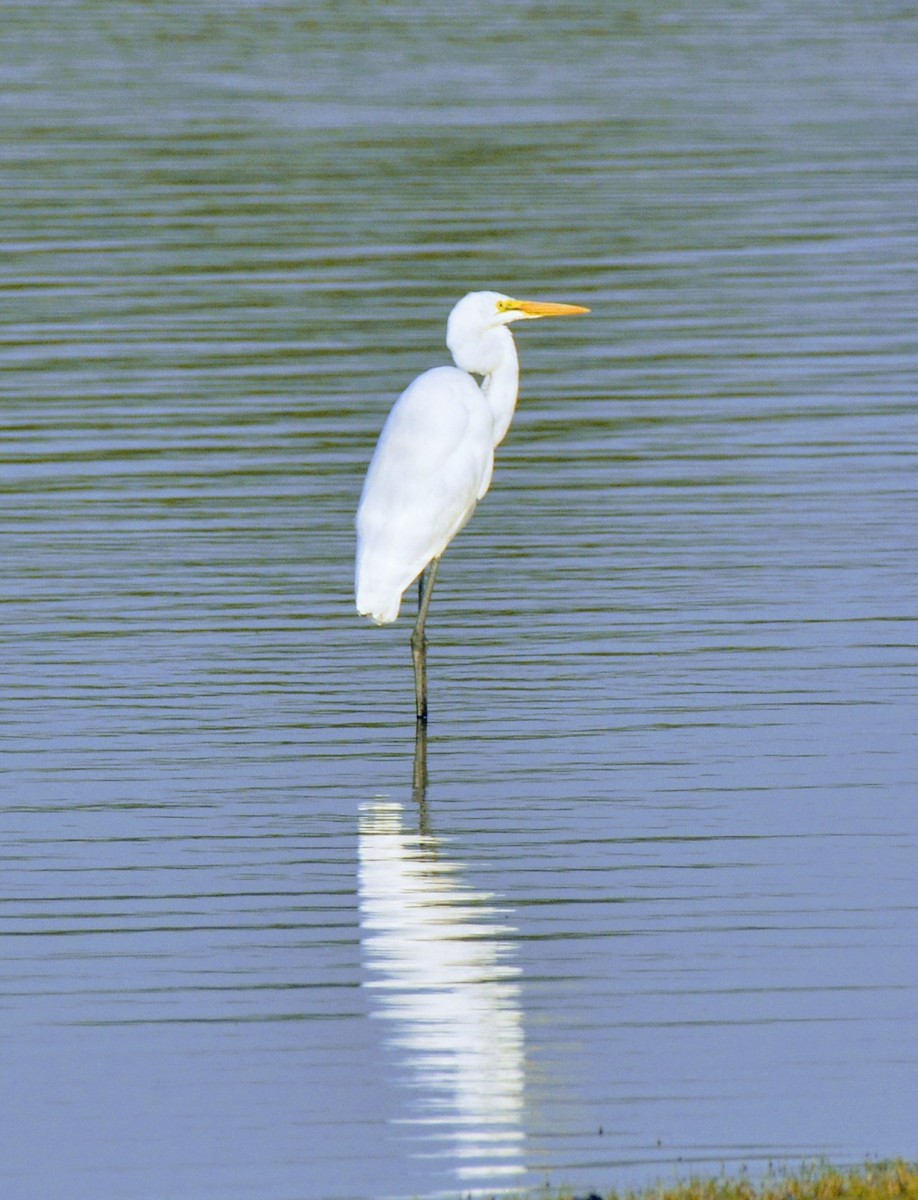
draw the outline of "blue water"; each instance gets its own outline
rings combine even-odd
[[[3,11],[0,269],[6,302],[0,406],[0,802],[2,975],[0,1192],[20,1200],[340,1200],[492,1194],[550,1184],[588,1191],[824,1156],[840,1163],[915,1153],[918,554],[916,356],[918,229],[913,194],[918,25],[893,5],[612,6],[304,6],[203,1],[192,6],[10,4]],[[416,748],[407,620],[383,630],[357,620],[351,594],[354,506],[388,405],[416,373],[445,359],[445,318],[456,297],[478,287],[589,305],[590,318],[520,328],[523,393],[488,496],[443,561],[430,620],[430,744]]]

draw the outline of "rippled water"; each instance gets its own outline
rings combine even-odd
[[[0,1180],[4,1195],[41,1198],[435,1196],[551,1184],[603,1189],[739,1164],[916,1153],[916,666],[918,212],[914,203],[918,25],[908,5],[858,3],[691,5],[474,5],[58,4],[46,1],[3,6],[0,270],[6,296],[0,385],[2,997]],[[415,747],[407,621],[383,631],[357,620],[351,599],[352,512],[387,407],[413,374],[444,359],[444,317],[459,294],[480,286],[591,306],[589,319],[521,329],[522,400],[487,499],[442,564],[432,615],[430,745]]]

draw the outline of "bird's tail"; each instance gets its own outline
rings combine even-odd
[[[358,574],[356,586],[356,606],[359,614],[371,618],[378,626],[394,622],[399,614],[402,597],[402,590],[395,591],[390,587],[384,587],[363,582]]]

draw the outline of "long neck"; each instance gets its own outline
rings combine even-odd
[[[497,364],[492,371],[482,378],[481,388],[492,414],[493,424],[493,440],[495,447],[504,439],[513,417],[518,396],[519,374],[518,358],[513,338],[508,331],[501,329],[501,333],[506,335],[502,342],[502,353]]]

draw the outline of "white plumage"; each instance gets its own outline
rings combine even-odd
[[[457,366],[433,368],[420,375],[398,398],[384,426],[369,467],[357,513],[356,600],[358,612],[383,625],[397,620],[404,591],[431,564],[413,638],[418,720],[426,720],[426,682],[424,626],[436,564],[449,543],[464,526],[491,483],[495,448],[507,433],[515,408],[518,390],[518,361],[513,338],[506,326],[512,321],[587,312],[581,306],[515,300],[495,292],[474,292],[461,299],[449,315],[446,342]],[[482,376],[480,386],[472,375]]]
[[[387,419],[368,471],[357,516],[358,544],[356,579],[357,610],[381,624],[397,620],[403,591],[418,577],[431,558],[437,557],[470,518],[478,501],[489,488],[493,465],[492,418],[481,390],[469,375],[451,366],[426,371],[405,390]]]

